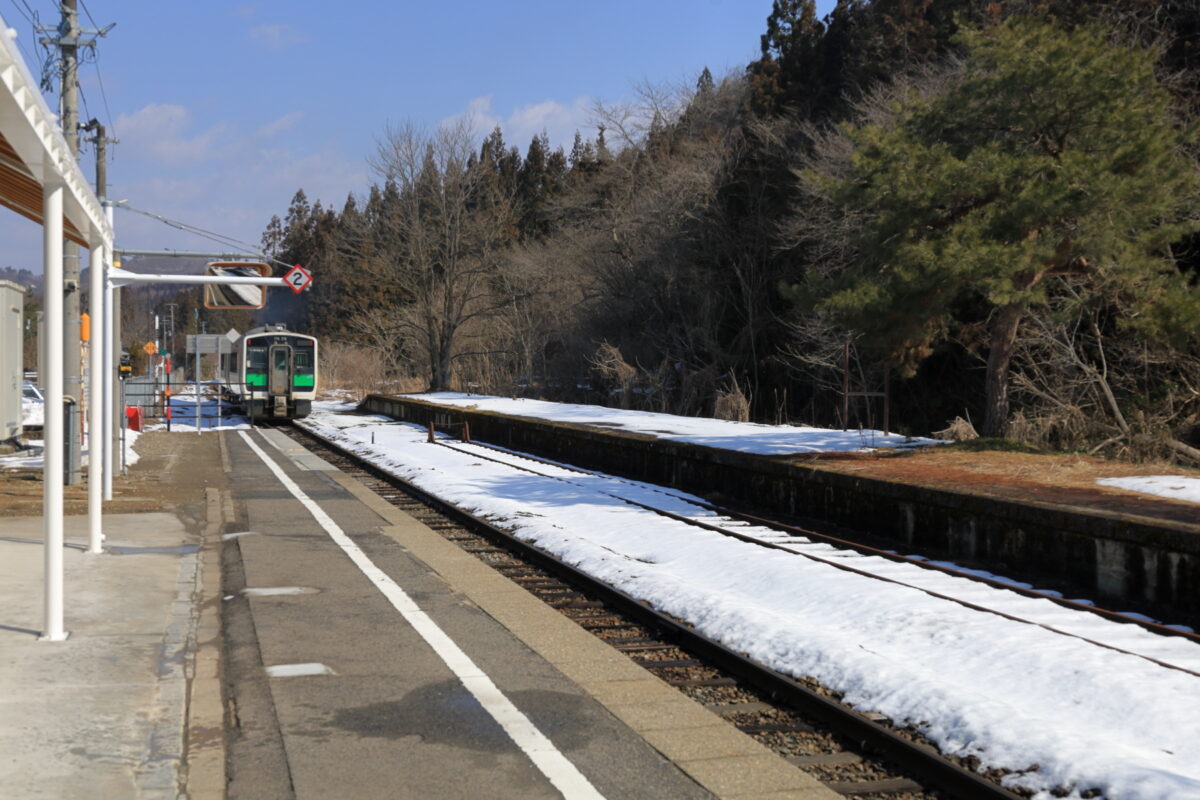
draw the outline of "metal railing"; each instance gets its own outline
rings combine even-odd
[[[122,398],[125,409],[136,409],[143,420],[165,424],[168,430],[178,427],[194,428],[197,433],[221,428],[231,424],[247,424],[253,427],[253,419],[242,409],[238,409],[232,401],[231,388],[246,392],[247,384],[216,380],[202,381],[185,381],[173,374],[169,383],[163,378],[129,378],[122,382]]]

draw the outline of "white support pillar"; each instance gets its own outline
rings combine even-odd
[[[63,187],[57,175],[47,168],[43,196],[43,222],[45,335],[44,362],[40,367],[45,373],[42,379],[46,390],[44,425],[44,627],[40,639],[44,641],[62,641],[68,637],[64,629],[63,499],[64,439],[63,394],[64,390],[63,285]]]
[[[94,243],[90,251],[89,270],[90,340],[89,345],[88,414],[87,442],[88,446],[88,506],[89,524],[88,553],[102,553],[102,495],[104,482],[105,464],[103,455],[105,439],[104,412],[104,346],[107,314],[103,308],[105,304],[104,273],[105,247],[100,243]]]
[[[103,492],[104,500],[112,500],[113,459],[115,426],[114,401],[114,374],[115,366],[113,358],[115,322],[114,315],[114,289],[109,280],[109,271],[114,257],[111,245],[106,251],[102,264],[104,277],[103,310],[104,319],[102,352],[103,370],[103,420],[102,424],[103,438]],[[113,206],[106,203],[105,210],[106,217],[111,230],[113,218]]]

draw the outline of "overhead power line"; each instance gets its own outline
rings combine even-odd
[[[23,18],[30,23],[31,28],[37,24],[34,11],[29,6],[26,0],[11,0],[12,5]],[[24,42],[19,36],[16,40],[16,42],[27,64],[35,64],[38,60],[25,46]]]
[[[115,128],[107,98],[101,71],[98,61],[98,55],[96,55],[94,61],[96,68],[96,73],[99,86],[105,111],[106,118],[108,119],[108,129],[116,136],[117,132]]]
[[[108,124],[107,129],[115,136],[117,135],[107,99],[101,69],[99,63],[99,53],[97,48],[91,48],[90,61],[95,64],[97,78]],[[80,0],[80,5],[83,9],[85,14],[93,27],[100,29],[86,4]],[[112,24],[103,30],[111,30]]]
[[[32,23],[33,21],[32,10],[25,0],[11,0],[11,3],[18,12],[20,14],[28,21]]]
[[[262,253],[261,248],[230,236],[211,231],[183,222],[171,219],[155,213],[135,208],[119,203],[117,207],[154,219],[176,229],[202,237],[226,246],[232,246],[257,255],[265,261],[290,269],[293,265]]]

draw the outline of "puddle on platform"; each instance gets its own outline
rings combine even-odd
[[[131,555],[154,554],[183,555],[196,553],[200,550],[200,545],[182,545],[171,547],[144,547],[122,546],[108,546],[107,551],[113,555]]]
[[[413,735],[429,743],[446,744],[479,752],[498,753],[510,752],[514,746],[510,737],[459,681],[451,680],[427,685],[409,692],[399,700],[341,709],[330,720],[332,727],[353,732],[364,737],[395,739]],[[513,703],[562,748],[572,750],[585,746],[594,734],[593,716],[586,711],[587,701],[580,697],[555,691],[523,690],[509,694]]]

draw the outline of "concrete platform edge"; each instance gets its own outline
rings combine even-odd
[[[685,695],[636,665],[626,657],[541,602],[512,581],[488,567],[339,470],[326,473],[392,526],[384,531],[525,644],[595,698],[606,709],[716,797],[726,800],[753,795],[788,800],[835,800],[841,796]],[[730,775],[743,776],[740,783],[729,780]]]
[[[206,517],[201,549],[198,553],[197,598],[198,616],[195,645],[188,675],[188,697],[184,768],[185,795],[193,800],[222,800],[225,796],[225,765],[224,708],[221,683],[220,576],[220,540],[228,500],[219,489],[208,488],[206,492]],[[223,460],[227,458],[222,437],[221,448]]]

